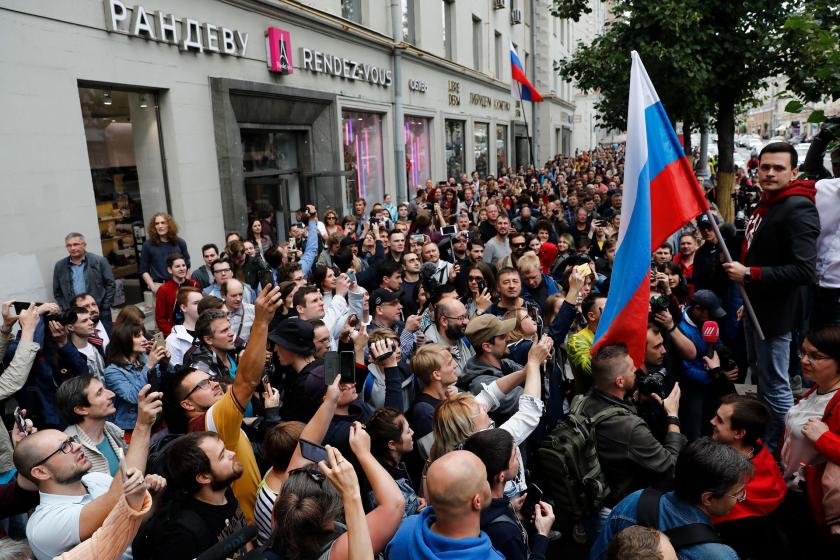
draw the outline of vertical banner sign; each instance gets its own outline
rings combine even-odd
[[[270,71],[278,74],[285,75],[293,73],[292,49],[290,35],[288,31],[275,27],[269,27],[265,34],[266,40],[267,65]]]

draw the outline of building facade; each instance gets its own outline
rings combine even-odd
[[[295,210],[308,201],[345,212],[355,198],[406,200],[419,184],[477,170],[482,176],[531,162],[530,138],[537,163],[560,152],[573,153],[574,92],[554,73],[552,60],[567,55],[573,44],[573,24],[549,15],[549,0],[317,0],[302,2],[270,0],[80,0],[58,3],[47,0],[0,0],[1,74],[0,87],[3,183],[0,187],[0,211],[7,233],[0,242],[0,293],[7,299],[50,301],[53,264],[65,254],[63,236],[74,230],[86,235],[89,249],[110,260],[126,303],[142,300],[137,274],[138,255],[151,215],[160,211],[172,213],[191,252],[193,268],[201,264],[200,245],[224,240],[225,230],[246,231],[250,215],[274,216],[280,240],[284,240]],[[512,43],[533,83],[546,99],[542,104],[518,103],[512,94],[509,51]]]

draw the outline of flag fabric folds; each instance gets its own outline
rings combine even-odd
[[[542,102],[543,98],[529,81],[526,76],[524,68],[515,50],[512,41],[510,44],[511,66],[511,71],[512,79],[520,84],[520,99],[523,101]]]
[[[649,278],[652,248],[658,247],[674,232],[702,212],[708,210],[708,204],[655,90],[637,53],[633,51],[630,83],[623,197],[616,255],[607,303],[600,319],[591,353],[595,354],[600,347],[620,343],[625,344],[636,366],[640,366],[644,360],[650,292]]]

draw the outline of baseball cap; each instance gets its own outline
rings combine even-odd
[[[369,308],[371,315],[375,314],[376,307],[393,301],[398,301],[402,295],[402,291],[393,291],[381,288],[374,290],[370,297],[369,304]]]
[[[465,330],[465,334],[472,344],[476,346],[489,341],[494,337],[509,333],[516,327],[516,318],[501,320],[496,316],[491,314],[483,314],[472,319],[469,323]]]
[[[712,318],[719,319],[725,317],[726,313],[721,306],[721,301],[717,295],[710,290],[697,290],[692,297],[692,304],[710,311]]]
[[[274,325],[268,334],[268,339],[294,353],[305,356],[313,355],[315,353],[314,338],[314,327],[308,322],[298,318],[291,318],[282,321]]]
[[[705,228],[712,229],[712,225],[707,214],[704,214],[697,218],[697,224],[698,228]],[[717,225],[721,225],[721,220],[717,215],[713,214],[715,221]]]

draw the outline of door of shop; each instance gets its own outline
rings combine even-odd
[[[243,157],[243,174],[249,226],[252,220],[257,218],[266,221],[273,226],[273,243],[279,243],[288,240],[289,229],[294,216],[294,211],[300,207],[303,166],[298,156],[298,145],[306,145],[307,132],[303,130],[274,130],[262,129],[241,129]]]

